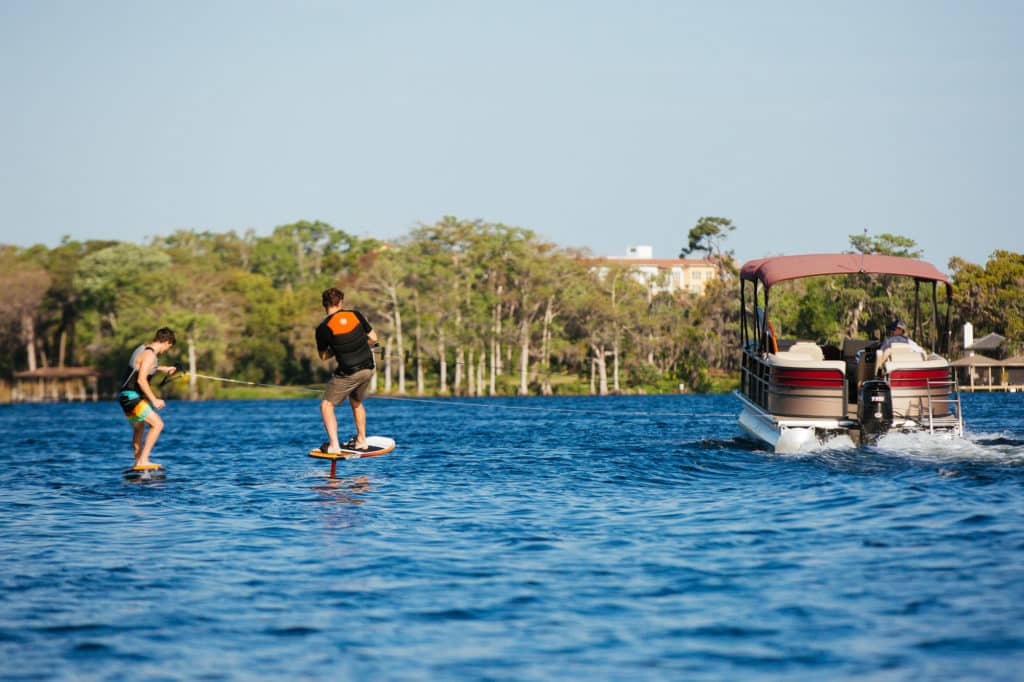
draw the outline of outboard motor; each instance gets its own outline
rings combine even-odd
[[[891,391],[889,385],[883,380],[869,380],[862,383],[858,405],[858,419],[861,431],[861,444],[872,445],[891,428],[893,421],[893,411]]]

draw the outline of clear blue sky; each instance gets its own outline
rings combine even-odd
[[[911,237],[940,268],[955,254],[981,264],[998,247],[1023,253],[1024,1],[829,2],[517,1],[495,2],[103,2],[3,0],[0,4],[0,243],[57,245],[61,237],[141,240],[181,228],[269,232],[278,224],[319,219],[355,234],[390,239],[447,214],[524,226],[563,246],[588,247],[598,255],[622,255],[628,244],[651,244],[659,257],[674,257],[700,215],[728,216],[738,225],[728,244],[741,260],[777,253],[844,250],[850,234],[892,232]]]

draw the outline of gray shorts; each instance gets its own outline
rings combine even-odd
[[[369,389],[370,381],[374,374],[374,369],[361,369],[348,376],[341,376],[333,375],[329,382],[323,395],[323,400],[327,401],[336,406],[343,402],[349,397],[359,402],[363,401]]]

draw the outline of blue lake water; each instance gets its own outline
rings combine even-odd
[[[329,463],[305,455],[323,440],[316,400],[171,403],[163,413],[167,426],[152,458],[169,468],[165,481],[126,482],[119,472],[131,463],[128,427],[115,403],[3,406],[0,411],[0,673],[4,680],[279,679],[512,680],[938,679],[1019,680],[1024,666],[1024,394],[965,395],[968,436],[955,441],[893,435],[875,447],[776,457],[738,439],[737,404],[729,395],[412,401],[369,399],[369,432],[396,438],[399,448],[384,457],[339,463],[337,480],[328,480]],[[338,412],[344,438],[351,424],[347,405]]]

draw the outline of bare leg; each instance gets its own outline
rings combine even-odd
[[[329,448],[334,449],[340,449],[337,423],[334,406],[332,403],[326,400],[322,400],[320,407],[322,418],[329,441]]]
[[[150,454],[158,439],[164,425],[163,421],[155,410],[146,415],[144,422],[150,426],[145,437],[144,444],[141,453],[136,459],[136,466],[147,465],[151,463],[149,459]]]
[[[353,419],[357,430],[356,449],[362,449],[367,447],[366,440],[366,412],[362,402],[350,396],[349,400],[353,415]]]
[[[133,432],[132,437],[133,456],[136,461],[139,459],[141,452],[144,432],[145,422],[138,422],[132,425]]]

